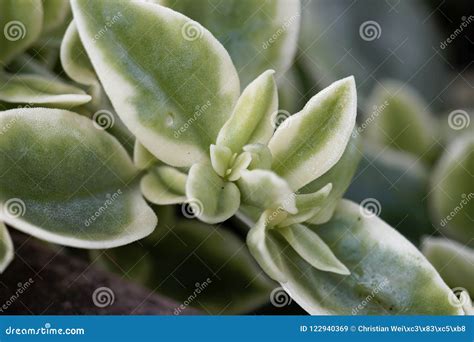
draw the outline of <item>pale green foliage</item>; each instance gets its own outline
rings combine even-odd
[[[267,301],[269,290],[275,285],[259,269],[252,257],[270,278],[281,283],[299,305],[312,314],[348,314],[376,287],[381,286],[375,299],[357,312],[365,314],[461,314],[462,310],[448,302],[449,288],[419,251],[378,217],[365,218],[357,204],[341,200],[362,155],[354,128],[357,109],[356,85],[353,76],[338,80],[312,97],[300,111],[282,122],[275,74],[287,71],[296,47],[300,6],[297,0],[256,1],[246,0],[223,5],[233,10],[217,15],[207,7],[221,5],[220,1],[161,1],[165,5],[178,11],[159,5],[159,1],[71,0],[73,20],[66,20],[70,8],[61,1],[19,1],[16,7],[6,0],[0,6],[0,25],[21,16],[28,33],[18,44],[0,39],[0,61],[16,74],[1,73],[0,98],[5,108],[24,103],[52,108],[14,109],[0,113],[0,152],[7,162],[0,165],[0,220],[35,237],[63,245],[93,249],[122,246],[147,236],[142,245],[131,245],[110,251],[111,258],[100,263],[123,273],[120,265],[130,268],[134,279],[179,301],[186,300],[187,287],[196,283],[196,276],[206,275],[211,267],[222,277],[193,304],[211,313],[239,313],[253,309]],[[61,65],[68,76],[86,90],[79,89],[57,78],[52,67],[45,69],[27,60],[25,50],[61,30],[65,31],[60,50]],[[440,163],[436,181],[449,183],[451,192],[462,188],[443,174],[452,171],[465,185],[465,178],[458,166],[472,171],[471,140],[453,146],[453,153]],[[408,94],[391,94],[389,108],[401,113],[396,120],[385,112],[378,123],[394,134],[421,106]],[[416,121],[398,147],[421,156],[432,141],[421,133],[422,114],[415,113]],[[247,250],[235,235],[216,226],[235,215],[248,225]],[[5,226],[0,222],[0,272],[12,259],[13,247]],[[205,222],[176,221],[172,208],[150,206],[143,197],[157,205],[181,204],[182,214]],[[101,109],[109,113],[113,124],[105,129],[92,120]],[[458,217],[450,228],[452,235],[465,237],[467,224]],[[434,204],[441,213],[452,204],[435,192]],[[146,252],[140,267],[133,269],[142,249]],[[52,43],[45,53],[54,57],[57,52]],[[168,279],[176,271],[181,287]],[[254,19],[245,16],[249,11],[257,13]],[[61,109],[75,107],[76,113]],[[156,213],[164,220],[158,224]],[[30,73],[20,73],[24,66]]]
[[[469,134],[465,134],[452,141],[443,155],[436,165],[431,178],[430,208],[434,224],[446,234],[459,241],[470,246],[474,246],[474,228],[472,220],[474,216],[474,183],[472,179],[474,172],[474,136]]]

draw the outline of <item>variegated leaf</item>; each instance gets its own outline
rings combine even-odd
[[[80,89],[57,80],[51,79],[36,75],[11,75],[4,73],[0,73],[0,100],[12,103],[25,103],[31,105],[39,105],[49,107],[68,108],[84,104],[90,101],[92,98]]]
[[[156,166],[149,169],[148,174],[143,177],[140,184],[141,190],[146,199],[153,203],[161,205],[165,205],[183,203],[186,199],[186,187],[187,175],[172,167],[166,166]]]
[[[278,95],[276,86],[273,75],[274,70],[268,70],[262,74],[246,87],[239,99],[232,115],[219,132],[216,144],[221,146],[225,146],[235,153],[240,152],[245,145],[250,144],[261,144],[266,145],[273,134],[274,127],[271,121],[272,114],[276,112],[278,108]]]
[[[281,284],[296,302],[311,314],[365,315],[370,314],[385,315],[389,314],[448,315],[462,315],[463,311],[457,303],[450,303],[451,291],[433,267],[413,245],[395,230],[375,216],[369,217],[362,215],[361,209],[357,204],[343,200],[339,205],[331,221],[321,226],[309,226],[331,249],[334,254],[351,272],[350,276],[321,271],[316,269],[291,248],[285,248],[286,240],[279,240],[279,249],[284,255],[283,259],[287,281]]]
[[[200,163],[194,165],[190,168],[186,185],[186,190],[187,202],[197,211],[193,214],[206,223],[216,223],[224,221],[234,215],[240,205],[240,192],[236,185],[221,178],[214,170],[210,164],[204,163]]]
[[[287,180],[293,190],[297,190],[324,174],[339,161],[350,138],[355,123],[357,104],[355,84],[353,77],[349,77],[332,84],[313,97],[300,112],[288,118],[276,131],[268,145],[273,156],[272,169],[279,175]]]
[[[214,142],[220,129],[230,115],[239,95],[240,88],[237,73],[228,54],[221,44],[202,26],[181,14],[156,4],[141,2],[132,2],[72,0],[72,7],[75,21],[81,40],[105,90],[118,114],[131,132],[140,137],[141,143],[159,159],[173,166],[189,166],[208,157],[209,145]],[[189,29],[197,35],[189,36]]]
[[[142,198],[136,177],[138,172],[124,149],[113,136],[96,127],[90,119],[65,110],[38,108],[6,110],[0,114],[0,127],[4,127],[0,139],[0,156],[7,163],[0,163],[0,219],[15,228],[34,236],[54,243],[83,248],[107,248],[126,244],[144,237],[152,232],[156,225],[157,217]]]

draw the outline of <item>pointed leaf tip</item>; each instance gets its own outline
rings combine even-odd
[[[279,126],[268,145],[272,153],[273,158],[272,169],[288,181],[293,190],[297,190],[322,175],[339,161],[349,141],[355,122],[357,110],[357,98],[354,78],[351,76],[333,83],[310,99],[303,109],[286,120],[284,125]]]

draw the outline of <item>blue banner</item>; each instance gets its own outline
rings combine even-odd
[[[400,317],[333,316],[126,316],[0,316],[0,341],[109,341],[184,341],[188,342],[209,341],[270,341],[274,342],[281,341],[382,341],[428,341],[432,342],[439,341],[474,342],[474,317],[435,317],[405,316]]]

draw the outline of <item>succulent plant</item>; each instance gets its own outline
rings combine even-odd
[[[195,282],[200,292],[203,282],[214,289],[187,304],[215,313],[244,313],[266,302],[277,281],[309,314],[464,314],[470,307],[451,300],[452,291],[423,254],[402,235],[364,207],[343,198],[364,153],[356,128],[357,102],[356,82],[352,76],[336,81],[310,98],[300,111],[288,117],[279,105],[279,77],[289,69],[296,47],[300,13],[299,1],[261,2],[248,0],[231,5],[240,16],[213,14],[211,1],[198,6],[195,1],[155,1],[71,0],[72,20],[67,15],[69,8],[40,1],[19,1],[14,5],[10,0],[1,2],[0,24],[21,22],[25,36],[18,45],[5,36],[0,39],[0,57],[4,70],[0,78],[0,99],[4,111],[0,112],[0,205],[0,220],[9,226],[46,241],[72,247],[107,250],[108,260],[96,253],[103,266],[121,273],[120,263],[133,270],[133,279],[181,301]],[[467,152],[474,150],[466,138],[439,164],[433,183],[451,182],[444,174],[473,168]],[[61,65],[51,68],[31,60],[24,51],[35,51],[54,29],[64,33],[60,46],[50,47],[60,58]],[[0,225],[0,272],[6,268],[14,252],[6,225]],[[461,216],[450,229],[452,236],[467,238],[472,226]],[[246,244],[220,224],[234,217],[245,233]],[[414,128],[402,149],[414,153],[419,126]],[[434,191],[436,214],[444,214],[451,206]],[[263,13],[242,30],[243,17],[258,6]],[[169,279],[182,264],[188,264],[180,276],[187,284],[180,288]],[[185,216],[202,222],[186,221],[163,207],[181,204]],[[468,181],[461,174],[448,185],[455,191]],[[414,103],[401,101],[388,109],[403,111]],[[59,67],[76,85],[56,74]],[[393,121],[381,121],[386,128],[397,128]],[[12,61],[22,56],[24,67]],[[457,167],[450,159],[460,161]]]

